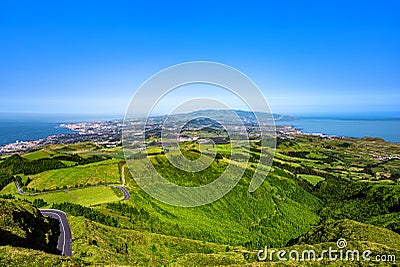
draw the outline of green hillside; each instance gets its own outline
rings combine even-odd
[[[332,221],[313,228],[308,232],[300,237],[297,242],[299,244],[315,244],[329,242],[335,242],[339,239],[344,238],[346,241],[369,242],[380,244],[399,251],[400,253],[400,235],[388,229],[358,222],[350,220],[339,220],[337,221]]]
[[[81,166],[75,166],[68,168],[63,168],[55,170],[50,170],[42,172],[41,173],[29,176],[30,182],[26,187],[28,191],[38,191],[53,190],[63,188],[70,188],[81,187],[85,185],[115,184],[120,183],[119,160],[106,160]]]
[[[31,195],[19,195],[15,186],[13,182],[4,188],[1,192],[6,195],[10,195],[10,194],[19,199],[23,199],[32,202],[36,199],[40,199],[44,200],[48,204],[42,207],[47,208],[51,207],[52,203],[60,203],[67,202],[79,204],[86,206],[97,205],[102,203],[106,203],[121,200],[122,198],[122,193],[118,190],[109,186],[88,187],[82,188],[54,191],[56,192],[47,192],[43,194]]]
[[[312,193],[324,201],[326,205],[318,212],[323,220],[330,220],[349,219],[385,227],[394,231],[400,234],[400,216],[398,216],[400,211],[400,186],[393,183],[377,183],[355,182],[332,179],[328,179],[317,184],[313,189]]]
[[[41,215],[39,211],[30,204],[15,200],[0,199],[0,246],[9,245],[17,247],[22,247],[41,250],[53,253],[58,253],[56,248],[57,244],[57,239],[59,232],[58,221],[50,218],[46,218]]]
[[[0,182],[4,187],[0,192],[0,196],[18,198],[32,202],[44,199],[46,207],[55,207],[65,210],[68,214],[73,234],[73,255],[72,259],[21,248],[0,246],[0,254],[12,253],[15,260],[30,254],[37,263],[92,265],[166,265],[187,266],[212,265],[256,266],[260,265],[295,266],[319,265],[319,263],[280,262],[275,258],[273,262],[257,263],[256,251],[265,247],[280,249],[303,248],[310,247],[321,250],[335,245],[338,238],[346,238],[349,248],[371,249],[375,254],[384,253],[397,255],[399,240],[400,211],[399,207],[400,185],[394,174],[399,172],[400,166],[396,160],[376,160],[377,156],[400,152],[400,146],[377,140],[348,139],[340,140],[321,139],[314,137],[299,136],[291,140],[279,139],[273,166],[261,187],[251,194],[247,189],[258,162],[260,142],[252,142],[250,149],[250,162],[246,164],[230,160],[230,145],[217,144],[218,156],[209,167],[198,173],[187,173],[177,169],[169,163],[162,149],[156,146],[149,146],[150,158],[159,173],[174,183],[189,186],[196,186],[209,183],[218,177],[230,162],[244,171],[244,175],[235,188],[217,202],[194,208],[182,208],[168,205],[155,200],[138,187],[123,161],[121,147],[105,148],[88,143],[68,145],[51,145],[25,155],[5,157],[0,163]],[[67,187],[61,191],[31,196],[17,194],[13,179],[19,180],[24,189],[48,190]],[[131,197],[128,201],[121,201],[122,197],[120,190],[109,187],[93,187],[92,184],[107,182],[122,184],[122,175]],[[188,142],[182,144],[182,152],[187,159],[198,159],[198,145]],[[135,168],[142,171],[142,156],[136,155]],[[355,263],[330,262],[331,266],[359,266]],[[29,204],[14,200],[19,203],[34,210]],[[17,265],[16,262],[8,264],[3,260],[0,265]],[[9,210],[18,209],[13,206],[7,205]],[[41,163],[42,167],[28,168]],[[69,205],[63,202],[83,205]]]
[[[0,266],[24,266],[28,267],[45,266],[83,266],[83,262],[78,259],[72,259],[67,257],[54,255],[38,250],[23,248],[19,247],[5,246],[0,246]]]
[[[320,200],[301,187],[288,174],[277,169],[271,172],[262,186],[254,193],[249,193],[248,188],[254,172],[251,168],[246,168],[244,175],[235,188],[224,197],[209,205],[192,208],[183,208],[171,206],[160,202],[154,199],[141,190],[131,190],[131,200],[120,205],[109,203],[106,208],[113,210],[115,214],[129,218],[129,227],[175,236],[225,244],[244,246],[250,249],[256,249],[265,245],[281,246],[291,239],[305,232],[312,226],[319,222],[319,217],[315,214],[321,204]],[[209,182],[219,176],[224,170],[224,161],[214,162],[211,166],[198,174],[188,173],[176,170],[166,159],[164,155],[160,154],[152,157],[156,169],[165,177],[177,184],[184,184],[194,186]],[[135,214],[139,209],[147,216]],[[137,161],[137,168],[141,169],[140,160]],[[127,182],[134,182],[128,177]],[[305,216],[298,216],[301,212]]]

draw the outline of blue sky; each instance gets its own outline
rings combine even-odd
[[[289,114],[352,112],[387,113],[400,112],[400,4],[396,1],[169,1],[76,1],[0,1],[0,112],[75,113],[106,114],[123,114],[135,91],[147,78],[166,67],[187,61],[202,60],[219,62],[233,66],[243,72],[256,82],[266,97],[273,112]]]

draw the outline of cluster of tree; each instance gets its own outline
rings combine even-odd
[[[23,158],[19,155],[15,154],[0,163],[0,172],[8,174],[13,175],[21,173],[26,174],[36,174],[47,170],[63,168],[68,167],[60,161],[56,159],[50,158],[44,158],[30,161],[30,160]]]
[[[102,161],[108,159],[110,159],[110,157],[105,155],[93,155],[89,157],[85,158],[82,157],[76,154],[66,154],[62,155],[58,155],[52,158],[54,159],[61,160],[72,161],[77,163],[77,165],[83,165],[97,162]]]
[[[308,151],[289,151],[285,152],[280,152],[283,154],[291,157],[298,158],[309,158],[310,152]],[[319,159],[323,162],[328,163],[328,164],[339,160],[339,161],[342,159],[340,159],[328,152],[324,152],[325,157]]]
[[[14,179],[15,178],[11,175],[6,173],[1,173],[0,171],[0,190],[4,188],[7,184],[11,183]]]
[[[62,210],[74,216],[82,216],[90,220],[98,222],[109,226],[118,227],[119,225],[118,220],[115,218],[104,214],[99,211],[95,210],[92,208],[82,206],[82,205],[64,202],[65,203],[53,203],[52,208]]]
[[[286,146],[289,147],[294,145],[295,143],[295,142],[291,140],[278,137],[277,139],[276,137],[276,147],[278,147],[282,145],[282,146]]]
[[[63,160],[72,161],[77,163],[77,165],[82,165],[102,161],[110,157],[94,155],[87,158],[83,158],[78,155],[73,154],[69,155],[59,155],[52,158],[42,158],[34,160],[30,160],[23,158],[19,155],[15,154],[0,163],[0,173],[5,173],[13,175],[22,173],[27,175],[32,174],[36,174],[44,171],[68,167],[61,161]]]
[[[284,154],[291,157],[303,158],[307,158],[307,156],[311,153],[307,151],[288,151],[286,152],[281,152]]]
[[[294,174],[298,174],[315,175],[320,176],[324,178],[336,179],[338,178],[334,175],[330,173],[319,171],[307,166],[295,166],[288,164],[275,161],[273,162],[273,166],[279,167],[280,168],[285,169],[293,173]]]
[[[392,173],[390,177],[391,180],[396,181],[400,179],[400,173]]]
[[[364,173],[371,175],[371,176],[375,176],[375,174],[373,170],[372,171],[372,167],[376,167],[372,164],[367,164],[364,168]]]
[[[258,146],[261,146],[261,142],[258,142],[256,143],[260,145],[252,145],[250,146],[250,150],[251,152],[260,153],[262,152],[262,149]]]
[[[14,200],[10,201],[0,199],[0,206],[3,208],[2,211],[3,218],[7,218],[6,223],[13,227],[13,233],[4,228],[0,227],[0,246],[9,245],[17,247],[23,247],[38,250],[42,250],[50,253],[59,254],[60,252],[57,247],[59,232],[59,222],[55,219],[49,217],[45,218],[36,211],[31,209],[31,206],[23,203],[27,201]]]
[[[364,168],[364,172],[372,176],[376,177],[376,172],[373,171],[373,168],[379,167],[381,165],[391,161],[398,160],[394,158],[393,159],[389,159],[374,163],[368,163]],[[400,179],[400,173],[392,173],[390,179],[393,179],[391,180],[396,181],[399,177]]]
[[[26,186],[33,180],[29,177],[27,177],[26,181],[25,179],[25,183],[22,179],[21,176],[17,175],[18,176],[12,176],[14,177],[14,181],[18,182],[19,186],[24,190],[22,191],[26,191],[29,189]]]
[[[361,182],[348,181],[336,179],[326,179],[315,186],[312,191],[313,194],[324,201],[326,205],[320,210],[319,214],[323,220],[330,220],[349,219],[367,223],[374,221],[374,224],[385,227],[394,231],[400,232],[400,186],[391,184],[377,184]]]
[[[170,182],[186,186],[195,186],[207,184],[219,177],[225,170],[228,164],[225,162],[219,161],[218,152],[216,158],[206,169],[195,173],[191,172],[187,172],[183,170],[177,168],[171,164],[165,156],[159,156],[151,159],[154,165],[159,173]]]
[[[44,158],[33,160],[29,160],[24,158],[17,154],[15,154],[0,162],[0,190],[5,186],[15,180],[17,180],[21,187],[26,186],[31,181],[29,177],[25,184],[19,176],[13,177],[17,174],[22,174],[31,175],[54,169],[64,168],[69,167],[63,163],[62,160],[74,161],[78,165],[82,165],[96,162],[104,160],[110,158],[106,156],[102,156],[94,155],[87,158],[83,158],[78,155],[73,154],[69,155],[59,155],[52,158]]]
[[[289,178],[293,180],[302,188],[308,192],[311,192],[313,187],[313,185],[309,182],[304,179],[300,178],[297,174],[293,174],[289,173],[282,169],[277,167],[275,167],[272,172],[272,173],[277,175],[281,177],[285,177]]]
[[[40,208],[46,206],[48,203],[42,199],[34,199],[32,203],[33,206],[37,208]]]
[[[15,199],[15,197],[11,194],[6,194],[4,195],[0,195],[0,198],[5,199]]]
[[[216,144],[228,144],[230,143],[230,139],[227,137],[211,137],[208,139],[210,139]]]
[[[160,155],[161,153],[161,155],[166,153],[162,150],[163,151],[157,152],[148,152],[147,155],[150,156]]]
[[[129,217],[133,220],[138,219],[143,220],[147,220],[150,218],[150,214],[146,210],[142,208],[138,209],[135,207],[119,202],[110,202],[112,203],[107,203],[107,208],[118,212],[124,215]]]
[[[260,154],[254,153],[255,152],[250,152],[249,162],[256,163],[258,163],[260,160]]]

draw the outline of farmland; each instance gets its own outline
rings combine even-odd
[[[86,185],[90,186],[94,185],[109,184],[116,184],[120,183],[120,173],[118,165],[119,161],[117,160],[108,160],[85,165],[46,171],[41,173],[29,176],[31,181],[27,187],[28,191],[43,191],[56,190],[61,188],[65,189],[69,188],[80,187]]]
[[[128,261],[139,266],[147,263],[189,265],[193,263],[203,264],[237,264],[252,263],[256,261],[255,251],[265,246],[277,248],[308,247],[323,248],[328,246],[340,236],[345,237],[351,247],[365,247],[373,242],[374,253],[381,252],[385,246],[390,253],[399,253],[399,248],[385,242],[387,235],[397,241],[400,230],[398,198],[400,190],[398,176],[400,168],[397,157],[400,152],[399,145],[376,140],[346,138],[338,139],[323,139],[311,136],[299,136],[291,140],[278,139],[274,162],[270,171],[261,187],[251,194],[248,189],[254,170],[259,164],[260,142],[250,142],[250,158],[248,163],[232,160],[230,144],[215,144],[217,156],[206,169],[198,173],[187,173],[172,166],[162,148],[157,145],[155,137],[147,150],[149,160],[161,175],[175,184],[189,186],[204,185],[214,180],[231,164],[244,170],[244,175],[234,189],[214,203],[194,208],[175,207],[155,200],[139,188],[121,157],[122,147],[104,148],[88,143],[69,145],[53,145],[25,155],[20,159],[16,157],[6,157],[1,161],[18,166],[19,162],[53,160],[44,167],[50,169],[32,174],[22,174],[17,167],[6,167],[5,171],[14,172],[28,192],[54,190],[58,187],[60,191],[30,196],[17,194],[15,187],[11,182],[2,189],[1,194],[33,202],[40,198],[47,204],[43,207],[51,207],[53,203],[61,205],[65,202],[89,207],[113,220],[112,226],[75,215],[69,215],[74,236],[74,261],[89,264],[122,264]],[[193,160],[199,158],[199,151],[204,152],[208,158],[213,145],[182,142],[180,148],[186,159]],[[125,185],[132,197],[123,202],[121,192],[103,184],[121,184],[122,167],[125,174]],[[143,155],[138,152],[132,166],[138,175],[143,169]],[[234,146],[235,153],[246,153],[240,146]],[[345,225],[351,232],[341,232]]]

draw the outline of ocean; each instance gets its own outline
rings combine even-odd
[[[47,137],[51,135],[60,134],[69,134],[74,132],[66,128],[59,127],[60,123],[50,122],[8,122],[0,121],[0,146],[5,145],[3,144],[13,143],[17,141],[24,141],[35,140]]]
[[[371,119],[365,118],[352,118],[348,116],[338,117],[303,117],[299,116],[292,120],[282,121],[276,121],[276,125],[292,125],[306,133],[321,133],[331,135],[354,137],[360,138],[365,136],[378,137],[390,142],[400,142],[400,118],[396,118],[384,117]],[[93,116],[63,115],[63,116],[27,114],[0,114],[0,146],[18,141],[26,141],[39,139],[58,134],[70,134],[75,132],[59,126],[63,123],[86,121],[95,121],[119,118],[121,116]]]
[[[400,118],[394,118],[386,117],[369,119],[367,118],[353,118],[346,116],[341,118],[335,117],[334,118],[330,117],[323,118],[319,117],[298,117],[293,120],[281,121],[275,121],[276,125],[292,125],[305,133],[322,133],[328,135],[344,136],[360,138],[368,136],[369,137],[378,137],[390,142],[400,143]]]
[[[26,141],[35,140],[58,134],[71,134],[75,132],[60,126],[60,124],[74,122],[93,121],[108,120],[120,117],[121,116],[93,115],[78,115],[60,114],[56,115],[52,114],[38,114],[6,113],[0,113],[0,146],[18,141]]]

